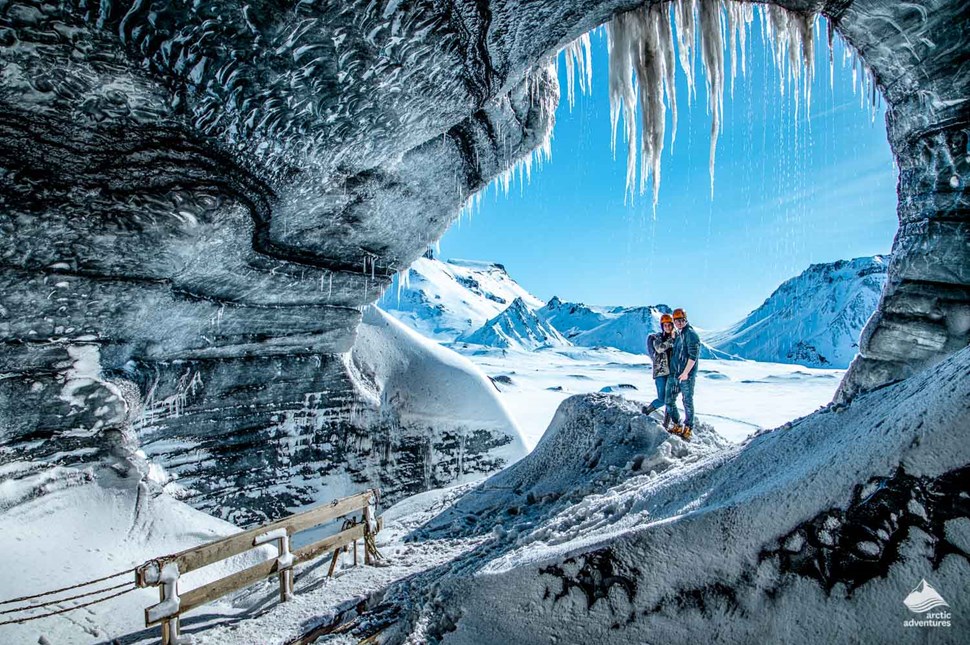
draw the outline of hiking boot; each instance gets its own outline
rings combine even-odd
[[[668,432],[677,436],[682,436],[683,431],[682,426],[678,423],[674,423],[671,427],[667,429]]]
[[[653,412],[658,409],[658,408],[652,405],[647,405],[642,408],[642,412],[643,414],[648,416]]]
[[[683,426],[680,436],[686,441],[691,441],[692,435],[692,429],[688,426]]]

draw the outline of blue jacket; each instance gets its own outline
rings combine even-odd
[[[700,345],[700,340],[698,335],[689,324],[677,335],[674,343],[671,360],[671,373],[674,378],[679,377],[687,365],[688,359],[693,359],[695,363],[690,376],[695,376],[698,368]]]

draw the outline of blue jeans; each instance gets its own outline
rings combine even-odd
[[[683,394],[683,399],[685,411],[685,416],[684,425],[693,428],[694,420],[694,404],[693,397],[696,380],[696,371],[695,369],[685,381],[679,381],[675,375],[671,374],[667,381],[665,395],[665,401],[667,412],[674,423],[681,424],[680,415],[676,403],[677,394]]]
[[[649,404],[651,408],[658,409],[664,407],[666,398],[666,386],[669,376],[662,376],[654,378],[657,392],[657,398]]]

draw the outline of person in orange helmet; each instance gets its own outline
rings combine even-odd
[[[670,375],[670,360],[675,337],[675,332],[672,318],[670,314],[663,314],[660,319],[661,330],[647,336],[647,350],[652,362],[652,371],[658,397],[647,406],[643,408],[643,413],[649,415],[654,411],[664,407],[665,403],[667,381]],[[665,427],[667,420],[665,414]]]
[[[700,340],[698,335],[689,324],[684,309],[678,308],[673,311],[672,318],[677,334],[672,350],[670,372],[666,387],[666,409],[674,423],[671,432],[689,441],[691,437],[694,424],[694,389],[698,367]],[[680,416],[676,403],[677,394],[682,394],[685,411],[684,425],[680,424]]]

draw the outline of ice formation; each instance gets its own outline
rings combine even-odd
[[[619,123],[622,115],[622,132],[627,145],[626,192],[631,199],[638,190],[642,195],[651,176],[654,208],[658,202],[661,173],[661,158],[664,146],[667,100],[672,114],[671,147],[676,137],[677,119],[674,60],[675,52],[687,79],[689,101],[695,91],[694,64],[697,31],[699,26],[701,59],[706,79],[708,111],[711,115],[711,136],[709,166],[712,197],[714,189],[714,172],[717,142],[721,132],[725,81],[725,48],[731,56],[730,85],[732,93],[738,65],[738,45],[740,49],[741,72],[745,74],[748,25],[754,20],[756,5],[740,2],[724,3],[720,0],[676,0],[670,3],[654,4],[615,16],[607,26],[609,54],[609,88],[614,151]],[[796,115],[800,95],[808,105],[814,71],[814,32],[817,15],[796,13],[774,5],[756,8],[761,18],[762,32],[770,42],[782,96],[791,85],[796,101]],[[567,65],[576,57],[574,43],[567,48]],[[637,114],[640,118],[639,152],[637,144]],[[570,74],[569,90],[572,103],[572,78]]]
[[[563,50],[567,73],[567,96],[570,109],[574,106],[575,98],[575,86],[577,73],[580,90],[586,92],[591,89],[592,81],[592,60],[590,34],[586,34],[568,44]]]

